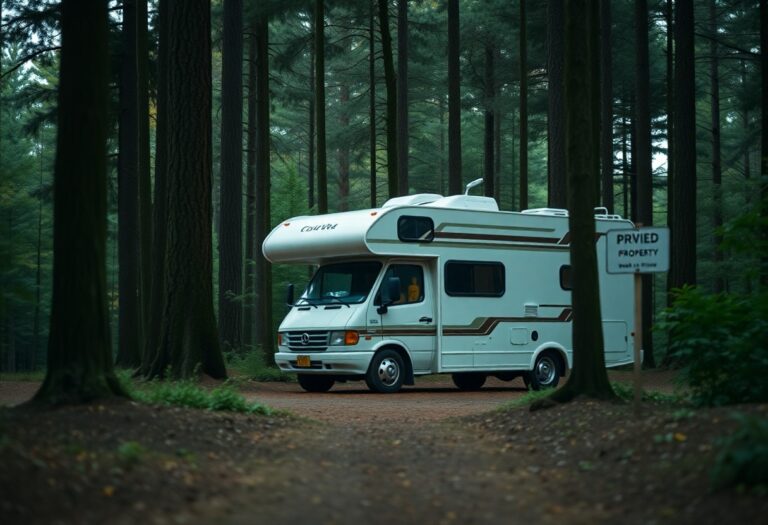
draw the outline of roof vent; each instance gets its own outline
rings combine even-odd
[[[424,193],[420,194],[410,195],[392,198],[386,201],[382,207],[383,208],[402,206],[413,206],[422,205],[434,202],[443,198],[443,195]]]
[[[452,195],[426,205],[431,207],[465,209],[491,211],[499,211],[497,202],[490,197],[465,195]]]
[[[566,209],[548,208],[536,208],[534,209],[530,209],[524,210],[520,213],[531,215],[538,215],[553,216],[568,217],[568,212]]]

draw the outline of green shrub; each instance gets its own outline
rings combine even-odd
[[[239,354],[233,353],[227,354],[227,360],[228,366],[240,374],[254,381],[267,382],[286,382],[294,380],[294,375],[283,373],[277,366],[266,365],[264,354],[260,350],[256,349],[243,354]]]
[[[718,441],[718,451],[711,474],[712,483],[715,488],[720,488],[737,485],[754,486],[761,485],[768,486],[768,417],[755,415],[735,414],[734,416],[739,426],[733,434]]]
[[[677,395],[664,393],[656,391],[650,391],[644,390],[641,397],[642,401],[658,404],[678,404],[683,402],[686,400]],[[634,400],[634,387],[630,384],[618,382],[612,382],[611,384],[612,388],[618,397],[624,401],[630,402]]]
[[[674,305],[663,313],[656,329],[670,331],[670,352],[681,366],[680,379],[690,387],[694,402],[706,405],[722,405],[735,403],[768,401],[768,383],[765,379],[768,374],[768,292],[757,295],[723,294],[706,294],[695,288],[687,287],[675,291]]]
[[[118,459],[126,466],[131,466],[137,464],[147,452],[145,448],[140,443],[133,441],[127,441],[120,444],[117,451]]]
[[[268,415],[272,413],[271,409],[257,403],[248,402],[230,385],[221,386],[209,391],[202,388],[191,381],[179,381],[175,382],[151,382],[144,388],[133,392],[133,398],[145,403],[184,407],[198,409],[205,409],[213,411],[226,411],[244,413],[255,413]]]

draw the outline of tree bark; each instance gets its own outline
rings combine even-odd
[[[494,151],[495,143],[494,139],[495,125],[494,121],[495,105],[495,88],[494,61],[495,50],[491,44],[485,44],[485,50],[484,87],[485,91],[484,130],[484,195],[490,197],[494,197],[495,193],[495,170]]]
[[[54,170],[54,249],[53,287],[46,377],[34,400],[54,404],[76,403],[125,394],[112,369],[106,287],[106,191],[109,78],[107,3],[86,3],[75,0],[63,0],[61,7],[62,50],[59,73],[57,146]]]
[[[666,19],[666,97],[667,121],[667,225],[671,226],[673,219],[672,200],[675,156],[674,147],[674,49],[673,26],[674,28],[673,4],[672,0],[667,0],[665,13]],[[669,293],[670,285],[669,274],[667,274],[667,290]]]
[[[315,0],[315,15],[314,19],[315,33],[315,108],[317,143],[317,184],[318,214],[328,214],[327,188],[326,132],[325,83],[325,57],[324,34],[324,0]]]
[[[768,83],[768,1],[760,0],[760,41],[761,53],[760,57],[761,79],[761,122],[763,131],[761,135],[760,192],[761,199],[760,212],[763,224],[761,234],[761,240],[764,247],[768,242],[768,131]],[[761,290],[768,290],[768,255],[764,249],[761,256],[760,277]]]
[[[397,138],[397,90],[392,48],[392,43],[389,26],[388,0],[378,0],[379,12],[379,19],[382,43],[382,52],[384,64],[386,92],[386,117],[385,121],[388,186],[389,198],[395,197],[400,194],[399,188]]]
[[[152,282],[152,211],[150,133],[149,109],[149,54],[148,11],[147,0],[137,0],[137,76],[138,98],[138,160],[137,164],[139,203],[139,248],[141,264],[139,274],[140,332],[141,336],[139,352],[140,359],[150,326]]]
[[[117,366],[134,367],[140,363],[140,335],[139,272],[140,267],[138,158],[139,152],[139,111],[137,65],[137,17],[135,0],[123,0],[122,49],[120,75],[120,93],[118,175],[118,257],[119,317]]]
[[[719,71],[717,32],[717,12],[715,0],[710,0],[709,6],[710,28],[710,89],[712,138],[712,172],[713,210],[712,221],[714,233],[713,238],[713,256],[715,275],[713,286],[713,292],[719,293],[725,290],[725,281],[722,269],[723,253],[720,246],[723,240],[720,231],[723,225],[722,192],[721,186],[722,180],[721,147]]]
[[[220,342],[225,350],[240,350],[242,335],[242,267],[243,263],[242,244],[242,113],[243,109],[242,70],[243,53],[242,32],[243,0],[224,0],[223,11],[221,109],[220,212],[220,224],[218,248],[219,256],[218,325]]]
[[[369,125],[370,134],[369,138],[370,142],[370,181],[369,185],[370,195],[370,208],[376,208],[377,204],[377,142],[376,123],[376,87],[375,64],[375,7],[373,2],[370,2],[369,25],[369,115],[370,122]]]
[[[261,247],[270,230],[271,220],[271,186],[270,153],[271,140],[270,133],[269,60],[268,21],[264,15],[257,19],[256,33],[257,37],[257,68],[256,81],[257,103],[257,137],[256,160],[257,167],[256,188],[256,208],[257,212],[256,231],[256,246]],[[272,323],[272,272],[271,265],[264,257],[259,248],[256,259],[255,266],[257,313],[259,319],[258,342],[265,356],[265,362],[271,364],[274,360],[274,337]],[[327,186],[319,183],[327,191]],[[318,108],[323,104],[318,104]]]
[[[520,142],[519,160],[520,164],[519,173],[520,193],[519,198],[520,200],[519,209],[524,210],[528,208],[528,127],[527,104],[528,83],[527,46],[527,29],[526,0],[520,0],[520,27],[519,44],[520,66]]]
[[[548,168],[548,206],[555,208],[567,208],[567,186],[565,162],[565,115],[563,95],[563,62],[564,0],[549,0],[547,6],[547,41],[548,45],[547,64],[548,86]]]
[[[350,150],[348,141],[342,139],[337,152],[338,164],[339,168],[338,185],[338,211],[348,211],[349,201]],[[349,86],[341,80],[342,84],[340,85],[339,106],[339,123],[341,134],[346,132],[350,122],[348,111],[350,92]]]
[[[250,23],[250,34],[248,50],[247,124],[246,197],[245,270],[244,293],[245,301],[243,315],[243,344],[247,347],[251,347],[254,343],[255,307],[255,277],[254,268],[256,258],[260,256],[255,242],[256,200],[255,190],[256,168],[256,126],[256,103],[257,48],[256,23]]]
[[[609,214],[614,214],[614,188],[613,184],[614,170],[613,129],[613,81],[612,52],[612,26],[611,1],[605,0],[600,2],[600,17],[601,37],[600,41],[601,79],[601,146],[602,205],[607,208]]]
[[[172,377],[190,377],[201,372],[215,378],[226,378],[226,373],[219,343],[213,308],[212,265],[212,192],[210,0],[169,0],[167,19],[169,66],[168,72],[167,191],[166,255],[164,277],[165,298],[161,325],[159,350],[150,372],[151,377],[164,377],[169,369]]]
[[[316,118],[316,99],[315,86],[316,80],[315,73],[316,69],[315,50],[314,43],[310,43],[310,89],[309,108],[308,159],[308,209],[312,210],[315,205],[315,142],[316,132],[315,128]]]
[[[694,12],[692,0],[677,0],[675,4],[675,98],[674,121],[675,169],[673,177],[672,207],[674,212],[671,227],[671,250],[669,279],[672,288],[679,288],[686,284],[693,285],[697,284],[696,269],[696,219],[697,215],[696,192],[696,140],[695,95],[694,32]]]
[[[593,130],[599,125],[599,117],[593,106],[599,104],[599,97],[595,96],[598,80],[593,74],[593,61],[599,60],[599,49],[591,35],[600,28],[597,13],[589,8],[587,0],[567,0],[565,6],[566,21],[565,30],[565,94],[569,221],[571,236],[570,252],[572,269],[574,274],[572,295],[573,313],[573,366],[566,384],[551,397],[556,401],[568,401],[579,395],[600,399],[610,399],[615,397],[605,369],[595,237],[594,207],[596,200],[594,180],[599,177],[594,168],[596,154],[595,142],[599,140]]]
[[[448,0],[448,124],[448,194],[453,195],[462,193],[462,162],[461,139],[460,71],[459,65],[460,47],[459,0]]]
[[[397,28],[398,50],[397,85],[396,89],[397,103],[397,146],[398,176],[398,195],[405,195],[409,194],[409,176],[408,172],[409,154],[409,127],[408,105],[409,101],[408,90],[408,0],[398,0],[398,24]]]
[[[652,159],[651,142],[650,91],[650,78],[648,42],[648,7],[647,0],[635,0],[636,46],[635,127],[636,158],[635,162],[637,195],[637,221],[646,227],[653,225]],[[644,361],[648,367],[655,367],[652,339],[653,305],[653,295],[652,291],[653,275],[647,274],[642,276],[642,325]]]

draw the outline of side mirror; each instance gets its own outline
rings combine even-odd
[[[293,306],[294,298],[294,285],[291,283],[292,284],[288,284],[286,292],[286,304],[289,306]]]
[[[384,314],[388,311],[388,306],[392,304],[400,298],[400,277],[390,277],[383,284],[381,291],[381,306],[377,309],[377,313]]]

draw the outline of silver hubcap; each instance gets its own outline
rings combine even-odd
[[[557,371],[554,361],[549,357],[543,357],[537,362],[535,370],[536,378],[540,385],[549,385],[554,381]]]
[[[378,369],[378,376],[382,383],[387,386],[392,386],[398,381],[400,374],[400,369],[398,364],[394,359],[386,358],[380,362]]]

